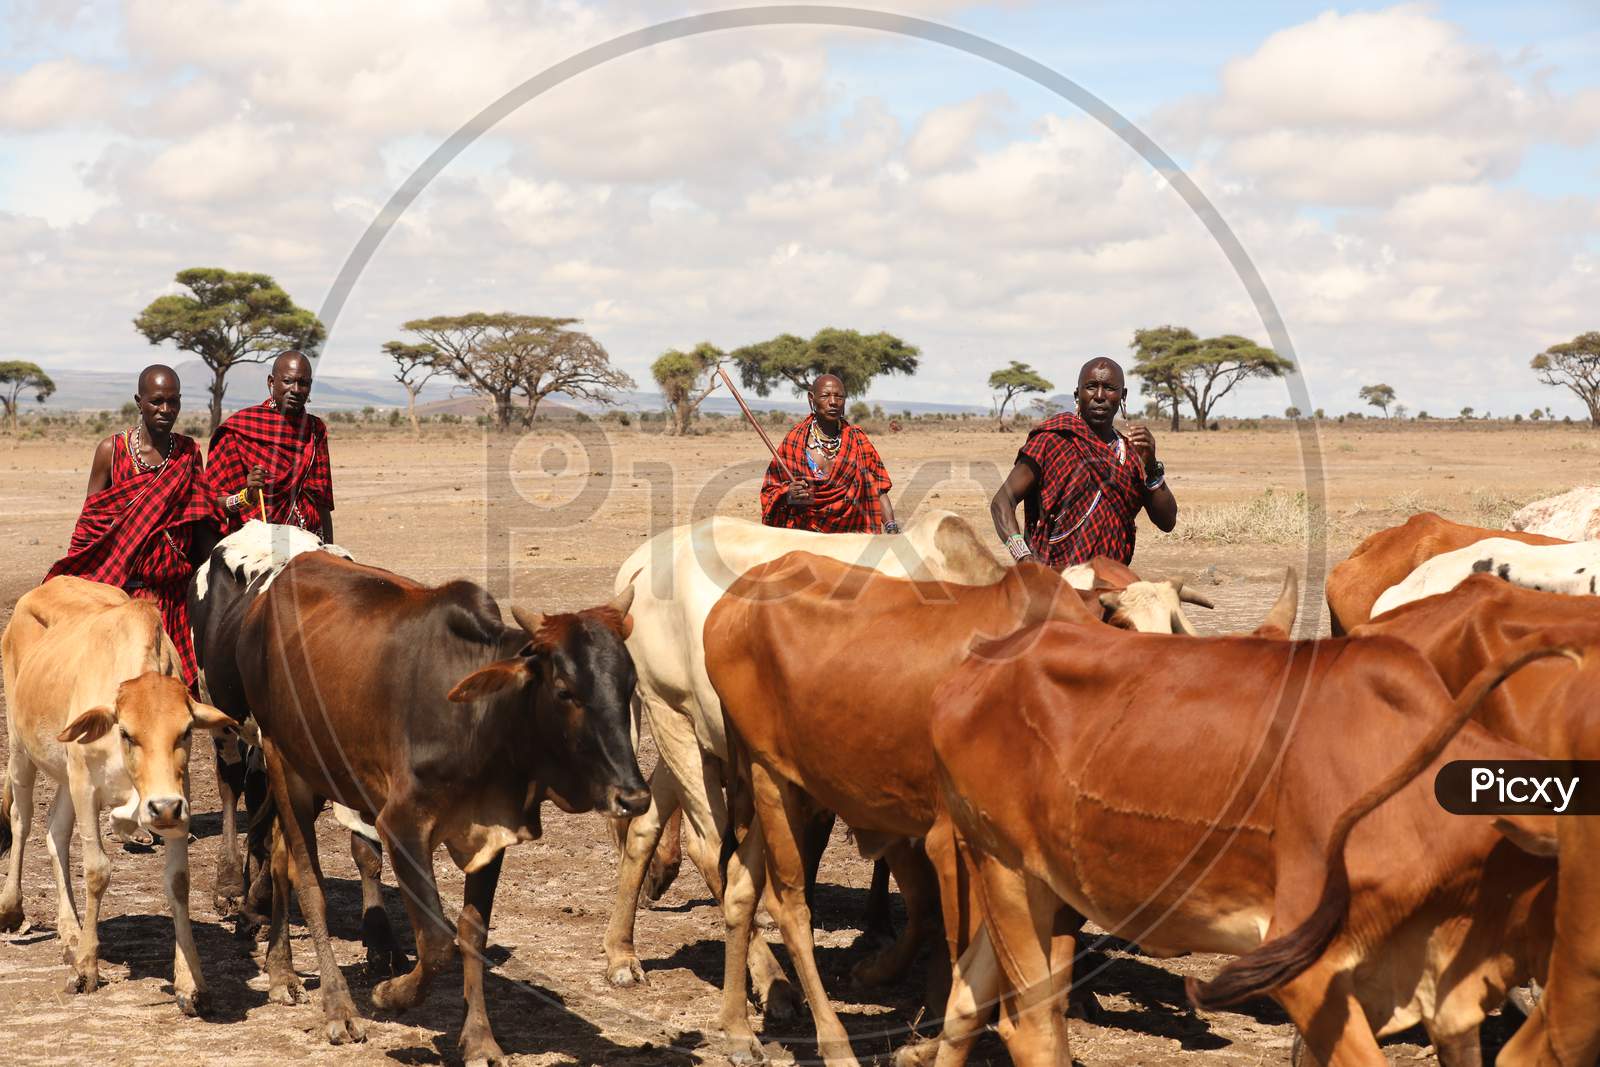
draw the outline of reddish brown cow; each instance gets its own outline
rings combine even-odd
[[[1485,820],[1442,817],[1427,781],[1392,772],[1393,753],[1430,741],[1448,758],[1517,759],[1532,753],[1472,725],[1446,744],[1440,740],[1504,674],[1549,648],[1521,648],[1484,671],[1455,703],[1425,659],[1401,641],[1379,638],[1294,642],[1263,638],[1180,639],[1053,622],[980,648],[937,691],[931,728],[947,809],[966,862],[941,868],[948,927],[976,934],[958,961],[937,1062],[955,1067],[981,1030],[985,1005],[1003,993],[1008,1048],[1018,1065],[1068,1063],[1060,1003],[1071,980],[1072,944],[1057,919],[1064,906],[1157,956],[1193,952],[1241,953],[1314,915],[1309,968],[1288,982],[1271,981],[1269,968],[1249,971],[1252,992],[1270,992],[1291,1016],[1318,1062],[1334,1067],[1385,1062],[1374,1037],[1423,1021],[1447,1065],[1467,1063],[1455,1053],[1503,992],[1542,968],[1550,935],[1554,864],[1521,853]],[[1240,976],[1232,964],[1206,992],[1230,1001]],[[1323,952],[1328,915],[1349,909],[1345,933]],[[950,909],[964,899],[981,912],[982,929]],[[926,1062],[932,1044],[904,1054],[902,1062]],[[1536,839],[1541,827],[1520,821],[1517,829]],[[1159,670],[1129,671],[1129,663],[1160,664]],[[1347,865],[1327,876],[1330,854]],[[929,855],[945,855],[934,832]]]
[[[1371,618],[1372,606],[1385,590],[1403,580],[1422,563],[1442,553],[1462,548],[1490,537],[1507,538],[1537,545],[1562,544],[1560,539],[1525,532],[1490,530],[1457,523],[1430,512],[1414,515],[1403,524],[1377,532],[1364,540],[1348,558],[1333,568],[1325,586],[1333,634],[1340,637]]]
[[[1410,643],[1430,659],[1451,691],[1458,691],[1488,663],[1529,638],[1542,634],[1585,650],[1587,667],[1578,673],[1556,661],[1528,666],[1496,690],[1477,713],[1476,720],[1497,734],[1553,759],[1600,759],[1600,691],[1595,690],[1595,664],[1600,662],[1600,615],[1591,599],[1525,589],[1482,573],[1470,577],[1449,592],[1407,604],[1358,628],[1355,633],[1393,636]],[[1499,1056],[1500,1063],[1589,1064],[1600,1055],[1600,1018],[1592,1008],[1600,999],[1600,862],[1600,834],[1591,818],[1563,818],[1559,825],[1561,858],[1556,928],[1563,934],[1555,949],[1540,1009]]]

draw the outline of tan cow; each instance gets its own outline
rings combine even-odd
[[[74,970],[68,989],[88,993],[99,985],[97,922],[111,870],[100,836],[100,811],[110,806],[114,825],[121,830],[145,829],[165,838],[166,864],[164,882],[175,928],[174,988],[180,1009],[191,1016],[201,1011],[204,983],[188,916],[188,760],[193,729],[214,730],[235,727],[234,721],[213,707],[192,700],[182,680],[177,652],[162,628],[158,608],[110,586],[63,575],[23,595],[0,641],[9,711],[7,723],[10,758],[0,808],[12,852],[0,904],[0,929],[15,929],[21,924],[20,881],[37,771],[41,770],[60,785],[50,811],[49,848],[58,889],[58,930]],[[82,844],[86,903],[80,926],[69,878],[68,857],[74,824]]]

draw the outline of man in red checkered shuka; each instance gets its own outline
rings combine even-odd
[[[233,533],[251,519],[263,517],[268,523],[298,526],[320,536],[324,542],[332,541],[333,494],[326,427],[322,420],[306,411],[313,378],[311,362],[302,352],[291,350],[278,355],[268,376],[269,398],[261,404],[239,410],[223,422],[213,434],[207,456],[207,483],[223,516],[223,534]]]
[[[1123,372],[1118,363],[1103,357],[1089,361],[1081,369],[1074,395],[1078,412],[1054,415],[1033,428],[1017,455],[1016,464],[991,502],[991,513],[999,536],[1015,561],[1034,560],[1057,570],[1103,555],[1128,565],[1134,556],[1136,515],[1142,508],[1156,527],[1166,533],[1175,527],[1178,509],[1148,427],[1133,425],[1123,434],[1114,429],[1114,419],[1127,394]],[[1016,505],[1024,503],[1026,533],[1017,527]]]
[[[177,374],[169,367],[154,364],[140,373],[134,398],[140,418],[135,425],[100,442],[92,459],[86,500],[72,534],[68,553],[51,567],[45,580],[65,574],[120,587],[137,599],[152,600],[160,609],[163,626],[179,653],[185,681],[193,689],[198,675],[186,604],[187,584],[195,566],[206,558],[216,540],[214,506],[204,484],[202,459],[193,439],[172,431],[181,406],[181,387]]]
[[[842,379],[832,374],[822,374],[812,384],[808,395],[813,412],[787,433],[778,449],[778,457],[768,466],[760,496],[764,525],[829,533],[899,533],[888,494],[892,484],[880,456],[864,432],[844,419],[846,393]]]

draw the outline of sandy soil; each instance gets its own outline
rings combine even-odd
[[[525,437],[500,441],[466,428],[432,427],[420,445],[403,432],[335,425],[336,539],[360,558],[431,582],[464,575],[485,583],[497,596],[547,609],[577,608],[606,599],[616,566],[652,530],[711,513],[755,515],[754,488],[764,463],[747,435],[726,432],[673,440],[625,428],[551,424]],[[198,1062],[262,1063],[289,1058],[341,1064],[451,1062],[461,1017],[459,969],[447,971],[418,1011],[371,1020],[365,1045],[332,1049],[322,1041],[317,1005],[269,1006],[255,960],[209,906],[219,821],[210,760],[201,758],[194,777],[193,911],[213,1003],[205,1019],[181,1018],[170,995],[171,928],[160,893],[160,856],[116,848],[101,935],[108,986],[85,998],[61,993],[67,972],[53,931],[54,895],[42,833],[54,786],[41,781],[24,875],[29,933],[0,942],[0,1022],[10,1063],[41,1063],[89,1057],[103,1063]],[[1273,599],[1286,564],[1309,574],[1301,632],[1327,631],[1316,577],[1364,535],[1425,506],[1468,520],[1594,478],[1600,437],[1576,427],[1395,429],[1321,426],[1313,439],[1282,428],[1159,437],[1173,487],[1190,517],[1274,493],[1326,493],[1324,539],[1212,544],[1174,540],[1144,527],[1135,567],[1150,576],[1179,575],[1199,583],[1219,606],[1196,621],[1213,632],[1251,626]],[[714,1028],[721,969],[720,917],[691,867],[655,909],[641,911],[638,938],[649,986],[619,992],[605,984],[600,944],[616,868],[611,845],[598,819],[548,813],[545,838],[509,852],[491,929],[490,1011],[498,1039],[519,1062],[546,1064],[717,1062]],[[1158,962],[1115,944],[1093,980],[1104,1013],[1096,1023],[1072,1021],[1075,1058],[1090,1065],[1286,1062],[1292,1031],[1273,1004],[1199,1016],[1183,1005],[1182,975],[1216,970],[1217,956]],[[0,442],[0,622],[64,549],[81,497],[93,440],[83,437]],[[864,1060],[892,1050],[916,1018],[921,977],[887,990],[852,990],[848,976],[870,869],[840,837],[824,862],[817,940],[824,978]],[[987,500],[1020,444],[1020,434],[916,430],[879,436],[902,519],[921,506],[949,507],[987,529]],[[324,818],[321,838],[339,959],[362,1010],[371,1011],[357,928],[359,890],[345,835]],[[763,1031],[774,1056],[809,1059],[810,1018]],[[1433,1058],[1415,1031],[1385,1045],[1395,1063]],[[461,879],[449,861],[436,862],[445,901],[459,901]],[[992,1034],[979,1046],[974,1063],[1007,1062]],[[312,947],[296,926],[296,961],[304,973],[314,967]],[[387,909],[409,948],[403,905],[391,887]],[[1497,1049],[1509,1030],[1498,1018],[1486,1025],[1486,1048]]]

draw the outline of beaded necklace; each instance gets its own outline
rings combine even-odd
[[[159,463],[152,464],[144,460],[142,456],[143,439],[141,426],[135,426],[124,433],[125,446],[136,468],[143,473],[152,473],[160,470],[171,456],[173,442],[170,434],[166,450]]]

